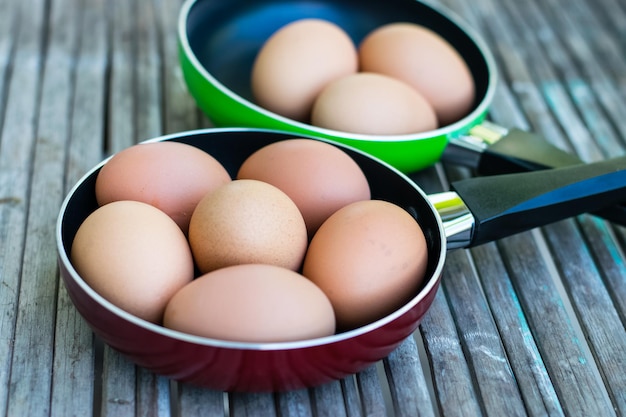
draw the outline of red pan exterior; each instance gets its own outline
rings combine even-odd
[[[98,337],[111,347],[123,354],[136,364],[163,376],[221,391],[281,391],[314,386],[342,378],[360,371],[388,355],[407,337],[411,335],[432,303],[439,284],[435,285],[423,299],[407,312],[384,326],[354,337],[307,347],[269,350],[234,348],[195,343],[170,337],[154,331],[148,326],[140,326],[121,317],[105,307],[84,291],[60,259],[61,275],[73,303]]]

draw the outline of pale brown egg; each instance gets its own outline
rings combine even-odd
[[[164,314],[164,326],[190,334],[223,340],[260,343],[296,341],[333,335],[335,328],[335,320],[332,307],[328,299],[322,291],[310,281],[294,271],[276,266],[260,264],[246,264],[222,268],[201,276],[180,290],[170,301]]]
[[[360,70],[386,74],[410,84],[430,102],[436,113],[441,127],[458,120],[468,114],[472,108],[475,98],[475,87],[472,75],[468,66],[456,49],[440,35],[429,29],[413,23],[393,23],[380,27],[368,34],[359,46]]]
[[[251,263],[261,263],[275,265],[294,270],[299,270],[308,242],[307,231],[303,217],[295,204],[286,194],[276,187],[262,181],[243,179],[233,181],[218,188],[200,201],[191,218],[189,229],[189,241],[195,261],[200,271],[205,273],[220,268],[232,265]]]
[[[231,180],[225,168],[212,156],[193,146],[181,143],[167,141],[165,142],[144,143],[127,148],[114,155],[101,169],[96,180],[95,190],[98,203],[103,205],[113,201],[126,200],[140,201],[153,205],[168,214],[179,226],[187,234],[190,217],[198,202],[209,192]]]
[[[264,44],[256,57],[252,70],[251,83],[253,95],[257,104],[280,115],[300,121],[308,121],[315,98],[326,84],[340,77],[357,71],[358,61],[356,47],[349,36],[338,26],[331,22],[319,19],[301,19],[293,22],[283,27],[273,34]]]
[[[71,249],[71,261],[78,274],[100,295],[115,305],[131,314],[151,322],[160,323],[167,302],[182,287],[192,281],[194,274],[194,266],[191,252],[184,234],[172,219],[160,210],[145,203],[133,201],[118,201],[103,205],[86,218],[77,231]]]
[[[354,201],[366,200],[370,198],[370,191],[368,181],[358,164],[346,153],[337,147],[323,141],[298,138],[273,143],[258,150],[245,160],[238,171],[237,179],[254,179],[264,181],[278,187],[292,199],[302,213],[310,238],[327,218],[338,209]]]
[[[386,75],[363,72],[346,76],[331,83],[322,91],[316,100],[312,111],[311,124],[329,129],[354,133],[376,135],[398,135],[415,133],[437,129],[437,118],[433,109],[427,100],[408,84]]]
[[[321,288],[330,300],[335,312],[338,330],[347,330],[368,324],[391,313],[415,296],[424,278],[428,257],[425,237],[420,226],[408,212],[394,204],[377,199],[352,203],[333,214],[319,229],[311,241],[303,266],[303,274]]]

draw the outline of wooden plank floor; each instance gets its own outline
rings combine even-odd
[[[177,58],[176,29],[180,0],[0,0],[0,414],[11,416],[292,416],[626,416],[626,229],[587,214],[472,249],[450,252],[440,292],[418,331],[386,359],[355,376],[320,387],[278,394],[227,394],[175,383],[135,366],[96,339],[75,310],[59,280],[54,235],[55,220],[63,197],[80,176],[107,155],[161,134],[210,126],[184,88]],[[458,15],[481,34],[496,58],[500,82],[488,117],[500,125],[531,130],[589,162],[625,153],[626,147],[626,2],[620,0],[442,0],[435,2]],[[412,176],[428,192],[444,190],[446,181],[469,175],[466,169],[439,165]]]

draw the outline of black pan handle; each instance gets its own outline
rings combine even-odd
[[[477,172],[482,175],[496,175],[506,173],[511,173],[531,171],[575,165],[583,163],[577,156],[564,151],[551,144],[540,136],[513,127],[503,137],[486,148],[481,157]]]
[[[558,148],[539,136],[516,128],[508,129],[484,120],[480,125],[472,127],[468,134],[450,138],[449,143],[442,156],[443,161],[472,168],[480,175],[498,175],[539,170],[579,164],[583,162],[576,156]]]
[[[448,147],[444,152],[443,159],[449,162],[473,168],[480,175],[494,175],[532,171],[576,165],[584,162],[580,158],[556,147],[540,136],[517,128],[507,129],[486,121],[481,124],[472,128],[468,135],[452,138]],[[598,210],[594,214],[617,224],[626,225],[626,200],[615,205]]]
[[[600,162],[532,172],[472,178],[451,183],[452,190],[457,193],[473,217],[474,223],[468,246],[474,246],[587,212],[592,212],[626,200],[626,157],[619,157]]]

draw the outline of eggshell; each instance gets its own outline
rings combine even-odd
[[[425,237],[420,226],[410,214],[395,204],[378,200],[371,200],[352,203],[333,214],[319,229],[311,241],[303,266],[303,274],[321,288],[330,300],[335,312],[338,330],[346,330],[362,326],[388,315],[415,296],[423,280],[427,264],[427,250]]]
[[[173,220],[159,209],[145,203],[132,201],[119,201],[110,203],[99,208],[86,218],[77,231],[71,249],[71,261],[78,274],[100,295],[122,309],[138,317],[154,323],[160,323],[167,302],[177,291],[192,280],[194,275],[193,259],[185,236]]]
[[[415,133],[437,129],[437,118],[433,109],[427,100],[423,96],[410,86],[402,81],[380,74],[362,72],[346,76],[331,83],[322,91],[316,100],[313,107],[311,121],[313,125],[330,129],[354,133],[378,135],[394,135]]]
[[[233,181],[218,188],[200,201],[191,218],[189,230],[189,242],[198,268],[205,273],[226,266],[249,263],[262,263],[275,265],[294,270],[299,269],[308,243],[306,227],[303,217],[295,204],[286,194],[276,187],[262,181],[242,179]]]
[[[247,158],[241,166],[237,175],[239,179],[254,179],[264,181],[278,187],[292,199],[302,214],[307,227],[308,234],[311,238],[323,221],[340,208],[354,201],[370,199],[370,189],[367,179],[357,163],[347,154],[337,147],[325,142],[301,138],[276,142],[260,149]]]
[[[168,141],[164,142],[145,143],[129,147],[116,154],[103,166],[98,175],[95,188],[97,201],[100,205],[119,200],[133,200],[148,203],[167,213],[179,226],[187,234],[190,217],[200,199],[217,187],[232,180],[225,168],[212,156],[193,146],[176,142]]]
[[[251,82],[253,96],[260,106],[286,117],[301,121],[308,121],[311,108],[316,97],[325,85],[331,81],[340,77],[357,71],[358,59],[356,47],[349,36],[338,26],[331,22],[319,19],[303,19],[292,22],[281,28],[270,37],[261,48],[253,64]]]
[[[271,265],[255,264],[247,264],[223,268],[201,276],[178,292],[170,301],[165,312],[164,326],[190,334],[224,340],[261,343],[295,341],[332,335],[335,330],[335,321],[332,306],[323,292],[303,276],[291,270]]]
[[[434,31],[416,24],[399,22],[382,26],[368,34],[359,46],[360,70],[386,74],[410,84],[426,98],[434,108],[441,126],[455,122],[467,114],[472,109],[475,98],[475,87],[471,71],[462,57],[454,47]]]

